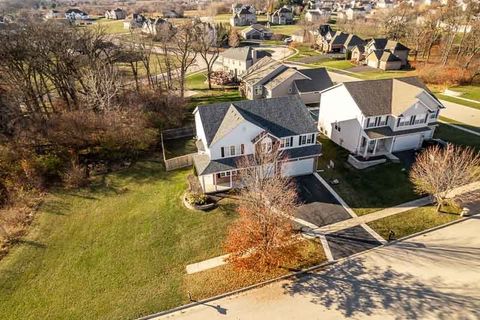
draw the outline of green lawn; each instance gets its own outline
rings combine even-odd
[[[413,186],[409,180],[407,171],[402,171],[403,165],[389,162],[384,164],[362,170],[357,170],[346,163],[348,155],[348,151],[340,147],[322,135],[319,140],[323,146],[322,157],[319,158],[319,169],[325,170],[319,174],[328,181],[338,179],[340,183],[332,186],[353,210],[359,215],[363,215],[389,207],[413,200],[420,197],[413,191]],[[334,169],[328,169],[327,166],[331,159],[334,163]]]
[[[435,138],[439,138],[445,141],[450,142],[454,144],[473,147],[480,152],[480,137],[458,129],[448,125],[440,123],[436,129],[434,135]]]
[[[476,84],[478,85],[474,85],[458,86],[449,88],[449,89],[454,91],[461,92],[462,94],[461,98],[468,98],[466,99],[477,100],[479,104],[480,102],[480,84]]]
[[[415,71],[401,70],[384,71],[380,69],[376,69],[378,70],[372,70],[361,72],[357,72],[353,75],[351,76],[357,77],[361,79],[367,80],[386,79],[401,77],[411,76],[415,75]]]
[[[468,125],[464,123],[451,119],[441,116],[440,115],[440,120],[462,127],[466,129],[480,133],[480,128],[475,126]]]
[[[323,67],[335,69],[340,69],[345,70],[353,67],[356,66],[349,61],[347,60],[338,60],[328,59],[326,60],[311,64],[312,67]]]
[[[480,109],[480,102],[478,103],[473,102],[460,99],[440,93],[436,93],[437,98],[447,101],[455,103],[473,108],[478,109]]]
[[[320,55],[317,51],[313,49],[308,45],[303,44],[301,45],[295,45],[297,46],[293,47],[299,51],[289,58],[286,60],[293,61],[298,61],[302,59],[307,57],[316,56]]]
[[[165,151],[166,158],[168,159],[188,154],[197,152],[197,148],[195,144],[195,140],[191,137],[189,138],[183,138],[171,140],[164,141]]]
[[[300,30],[302,28],[298,25],[296,24],[292,24],[290,25],[271,25],[271,27],[270,28],[273,33],[282,35],[289,36],[293,35],[296,31]]]
[[[385,239],[388,239],[390,230],[393,230],[397,239],[438,226],[442,225],[449,222],[454,221],[460,218],[459,213],[436,213],[436,206],[427,206],[423,207],[417,208],[395,215],[391,216],[368,223],[369,228],[370,227]]]
[[[96,24],[92,25],[92,27],[100,27],[104,29],[107,34],[112,34],[127,33],[130,31],[123,28],[123,20],[113,20],[102,18],[100,18],[96,20]]]
[[[154,162],[142,162],[127,170],[108,175],[105,180],[90,189],[76,192],[59,192],[47,197],[28,236],[20,242],[0,264],[0,312],[2,319],[130,319],[173,307],[188,302],[187,293],[184,286],[186,265],[222,254],[222,243],[227,227],[236,217],[232,203],[222,203],[219,208],[209,213],[194,212],[183,207],[180,199],[187,186],[186,177],[192,170],[177,171],[166,174],[161,163]]]

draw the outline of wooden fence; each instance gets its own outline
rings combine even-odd
[[[169,159],[164,159],[166,171],[170,171],[182,168],[188,167],[193,165],[193,155],[195,155],[195,153],[191,153],[191,154],[184,155],[177,157]]]
[[[195,136],[195,127],[193,126],[186,126],[186,127],[164,130],[162,133],[164,141],[165,140],[170,140],[182,138],[191,137]]]

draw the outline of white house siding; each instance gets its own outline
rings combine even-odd
[[[379,67],[379,63],[377,59],[375,58],[370,58],[368,59],[367,60],[367,65],[373,68],[377,68]]]
[[[206,150],[205,151],[206,154],[210,155],[210,149],[207,148],[206,143],[206,136],[204,131],[203,126],[199,112],[195,112],[194,116],[195,118],[196,134],[197,138],[203,142],[205,146]]]
[[[282,164],[281,170],[282,176],[286,177],[287,176],[294,176],[305,175],[310,174],[314,172],[314,167],[315,163],[314,158],[307,158],[309,159],[296,160],[292,161],[288,161]]]
[[[400,61],[393,61],[389,62],[381,61],[379,63],[379,68],[383,70],[397,70],[401,69],[402,65],[402,62]]]
[[[250,154],[254,153],[253,145],[250,141],[263,131],[260,127],[256,126],[249,122],[245,121],[232,130],[225,136],[210,146],[211,159],[221,159],[221,147],[237,146],[238,147],[242,144],[244,144],[244,154]]]

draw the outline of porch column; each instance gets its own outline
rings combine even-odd
[[[394,144],[395,142],[396,137],[393,137],[390,148],[389,152],[392,153]]]
[[[202,183],[201,181],[203,191],[206,192],[205,180],[205,176],[204,175],[200,176],[202,177]]]
[[[368,150],[370,142],[370,139],[366,138],[366,143],[363,157],[366,158],[366,157]]]
[[[217,174],[215,173],[213,173],[213,177],[214,187],[215,191],[219,191],[217,189]]]
[[[380,139],[376,139],[375,141],[374,150],[373,148],[373,153],[371,154],[375,155],[377,147],[378,141]]]
[[[233,171],[230,171],[230,188],[234,187],[233,186],[232,179],[233,173]]]

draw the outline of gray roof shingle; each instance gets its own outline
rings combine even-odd
[[[321,91],[330,87],[334,85],[326,69],[324,68],[316,68],[314,69],[309,69],[297,70],[312,80],[307,79],[295,80],[294,82],[298,92],[310,92]]]
[[[219,103],[197,107],[202,122],[206,137],[206,143],[208,147],[211,144],[216,134],[222,123],[225,116],[232,104],[244,119],[262,128],[276,137],[283,137],[302,134],[317,132],[315,124],[311,121],[311,117],[308,110],[298,95],[293,95],[269,99],[255,100],[246,100],[235,102],[229,102]]]

